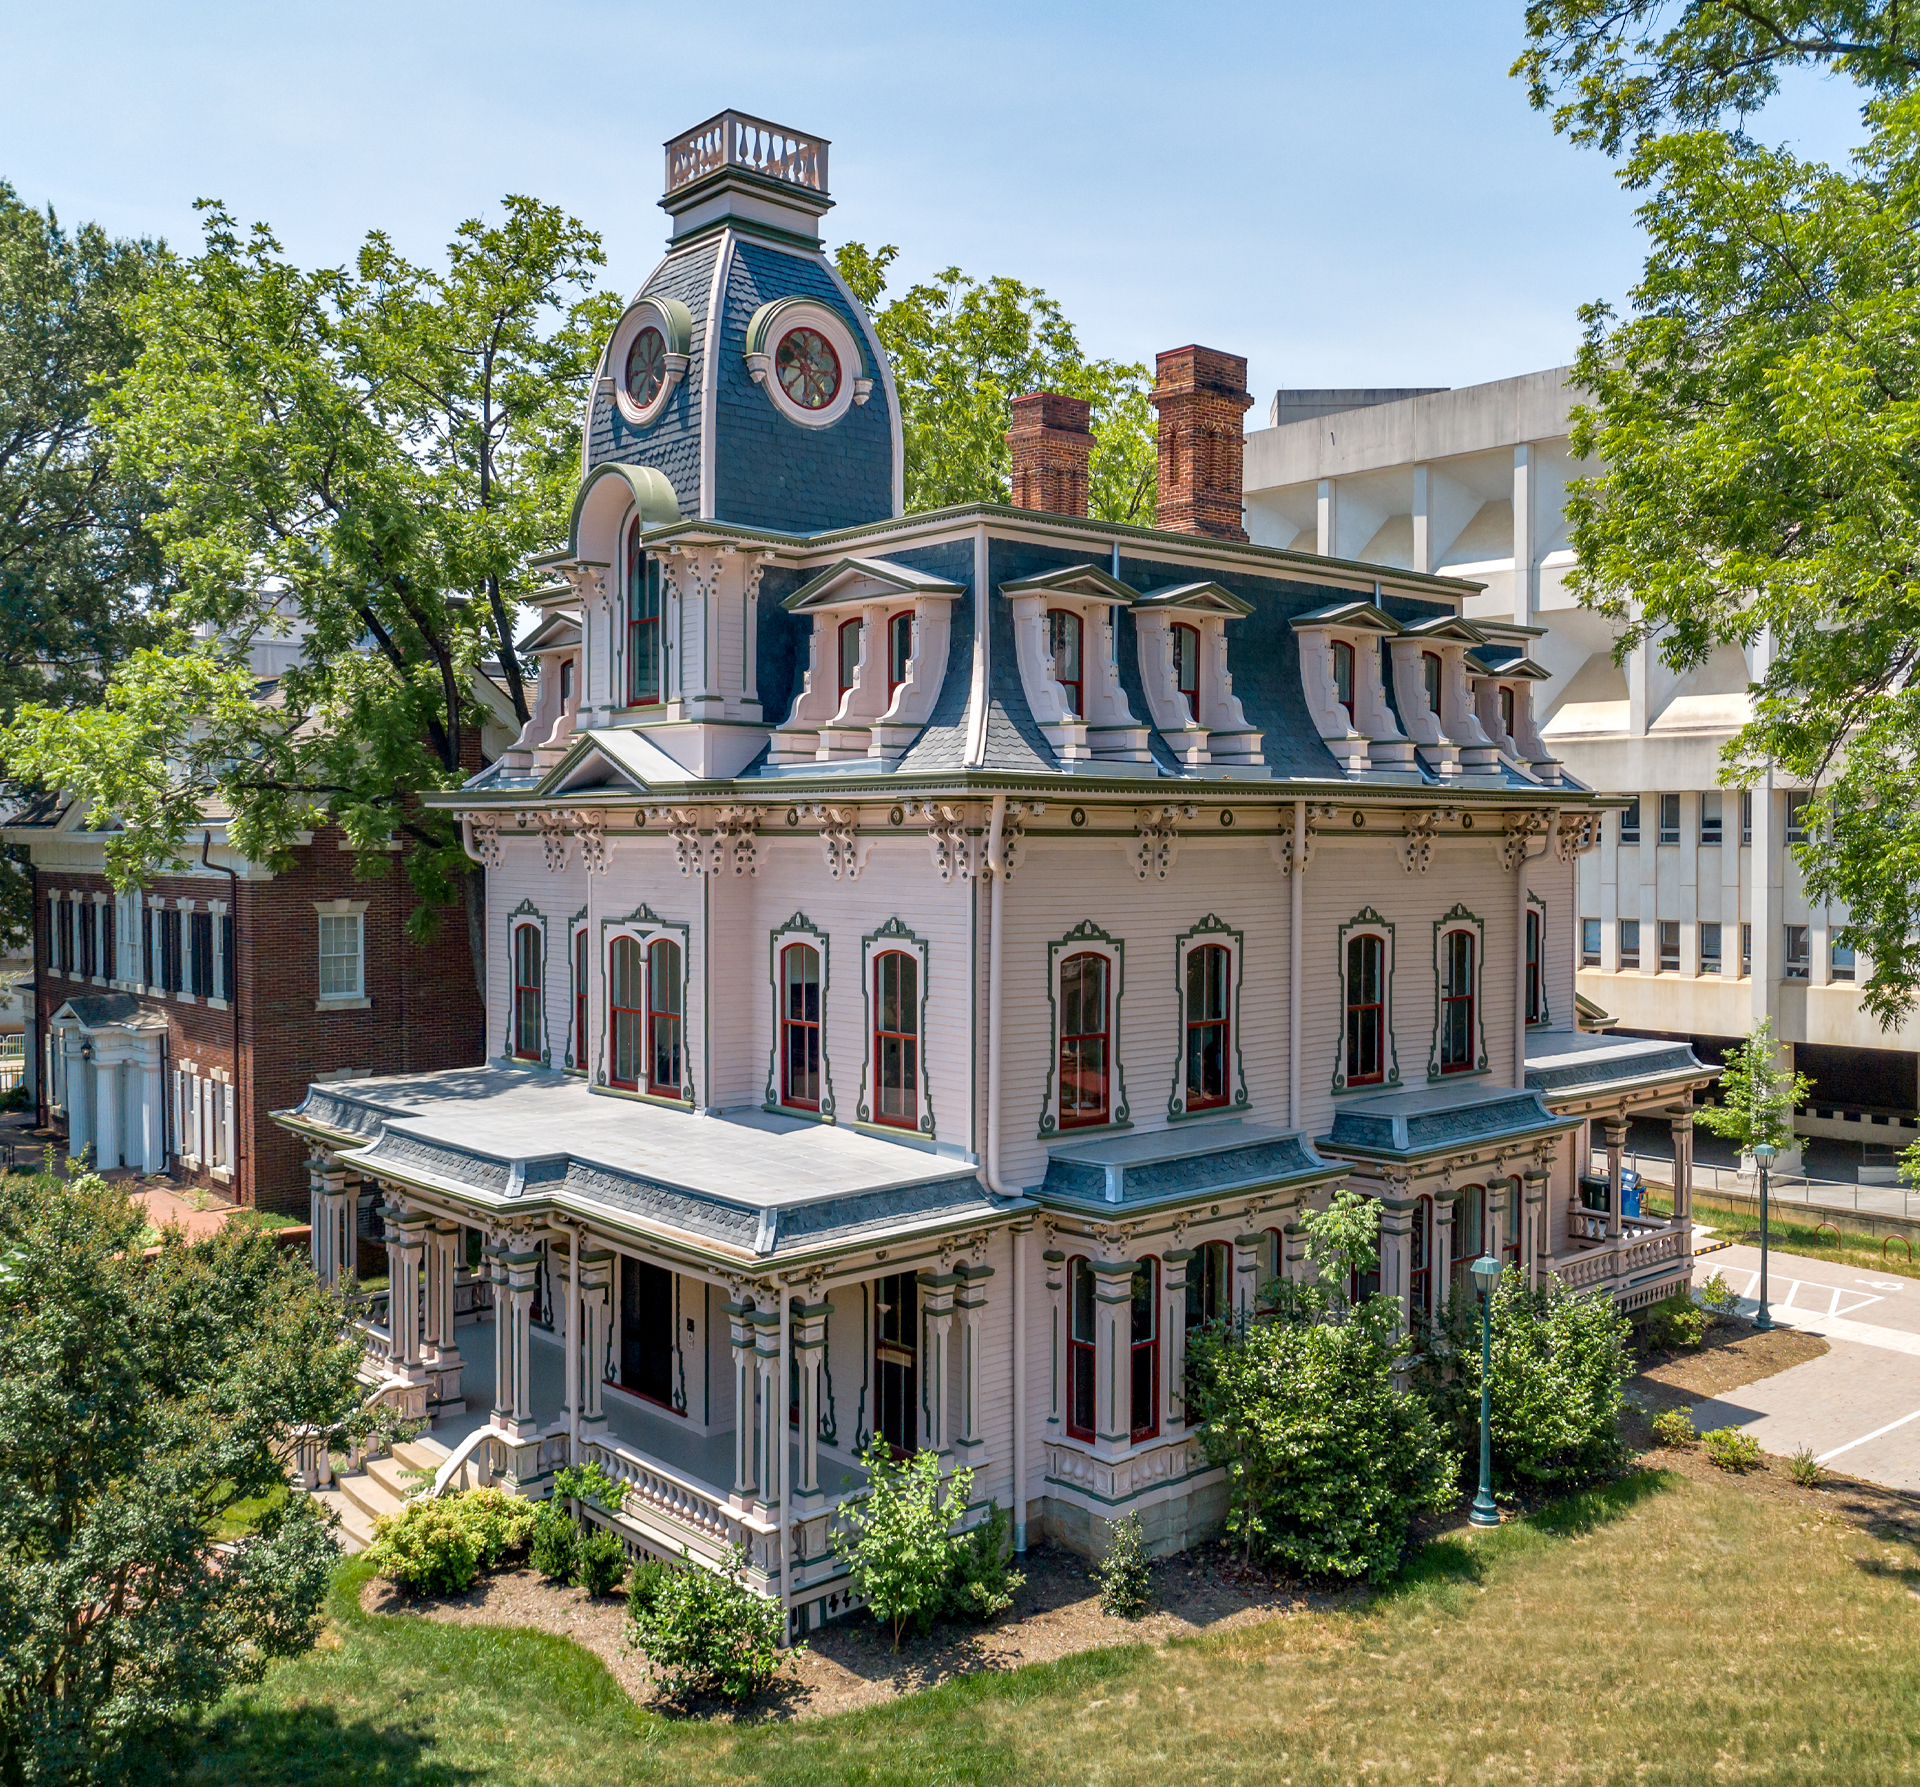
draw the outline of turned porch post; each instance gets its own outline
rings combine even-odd
[[[580,1354],[580,1430],[586,1438],[602,1437],[607,1425],[602,1404],[602,1385],[605,1375],[610,1317],[610,1293],[613,1258],[607,1251],[586,1247],[582,1236],[578,1277]]]
[[[422,1314],[420,1278],[429,1218],[390,1201],[381,1210],[386,1229],[389,1264],[389,1296],[388,1305],[392,1365],[411,1379],[422,1376]]]
[[[322,1285],[331,1288],[351,1272],[346,1243],[347,1226],[343,1218],[352,1201],[350,1177],[344,1169],[329,1164],[330,1157],[317,1149],[309,1158],[310,1210],[310,1260],[316,1277]]]
[[[1257,1234],[1242,1234],[1234,1238],[1232,1243],[1233,1279],[1231,1297],[1231,1309],[1235,1318],[1243,1322],[1252,1322],[1259,1285],[1259,1251],[1264,1237]],[[1181,1323],[1184,1327],[1184,1302],[1181,1311]]]
[[[1523,1202],[1522,1244],[1529,1289],[1538,1289],[1541,1261],[1549,1252],[1549,1235],[1547,1199],[1550,1180],[1547,1170],[1534,1167],[1521,1174]]]
[[[1674,1110],[1669,1117],[1674,1155],[1673,1184],[1673,1222],[1691,1227],[1691,1187],[1694,1117],[1691,1105]]]
[[[987,1283],[994,1271],[983,1264],[962,1264],[955,1270],[959,1282],[954,1303],[960,1319],[960,1391],[959,1448],[964,1463],[972,1464],[985,1450],[981,1430],[981,1360],[984,1338],[982,1330],[987,1301]]]
[[[1414,1204],[1410,1197],[1384,1197],[1380,1200],[1380,1283],[1382,1292],[1394,1299],[1398,1306],[1401,1333],[1409,1331],[1409,1265],[1411,1232]]]
[[[1192,1249],[1175,1249],[1162,1255],[1162,1299],[1161,1318],[1163,1373],[1161,1394],[1166,1429],[1185,1424],[1184,1379],[1186,1344],[1186,1277],[1195,1254]]]
[[[530,1339],[531,1315],[540,1255],[530,1242],[522,1251],[510,1248],[502,1254],[507,1290],[510,1363],[506,1395],[497,1390],[495,1399],[505,1405],[511,1430],[516,1437],[523,1437],[532,1420],[530,1373]],[[502,1314],[496,1306],[496,1323]]]
[[[1610,1241],[1618,1239],[1622,1233],[1622,1194],[1621,1179],[1627,1124],[1623,1116],[1606,1118],[1604,1125],[1608,1189],[1607,1236]]]
[[[954,1446],[948,1419],[948,1351],[958,1274],[921,1274],[918,1280],[926,1337],[921,1390],[926,1421],[921,1443],[945,1457]]]
[[[1436,1318],[1444,1314],[1451,1300],[1452,1253],[1456,1200],[1449,1198],[1435,1198],[1433,1230],[1431,1245],[1433,1256],[1428,1262],[1429,1282],[1432,1288],[1433,1312]]]
[[[819,1493],[818,1451],[822,1376],[830,1302],[823,1300],[816,1304],[792,1304],[792,1342],[798,1370],[800,1462],[797,1491],[805,1497]]]
[[[730,1325],[731,1352],[734,1369],[734,1467],[732,1493],[737,1502],[750,1498],[756,1486],[756,1464],[758,1428],[757,1395],[758,1374],[754,1327],[755,1305],[751,1292],[743,1291],[739,1298],[722,1306]]]
[[[784,1356],[779,1307],[757,1309],[753,1318],[759,1417],[756,1446],[757,1499],[769,1509],[778,1506],[783,1478],[781,1450],[787,1430],[787,1385],[779,1378]]]

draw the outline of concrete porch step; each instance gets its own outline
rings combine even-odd
[[[367,1549],[374,1541],[373,1520],[337,1488],[325,1487],[312,1492],[313,1498],[321,1507],[333,1513],[338,1519],[336,1535],[343,1551],[348,1555],[354,1555]]]

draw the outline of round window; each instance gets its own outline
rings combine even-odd
[[[841,370],[838,355],[822,333],[804,325],[788,331],[779,342],[775,357],[775,372],[784,393],[795,405],[808,410],[822,410],[832,403],[840,388]]]
[[[660,329],[647,325],[636,334],[629,348],[626,365],[626,391],[633,403],[643,408],[653,402],[660,392],[666,375],[666,343]]]

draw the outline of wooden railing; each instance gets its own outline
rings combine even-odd
[[[729,111],[669,142],[666,148],[666,190],[668,195],[711,173],[727,168],[739,168],[815,192],[827,192],[827,143],[742,113]]]
[[[1685,1228],[1663,1228],[1630,1235],[1545,1261],[1546,1266],[1568,1290],[1590,1289],[1641,1273],[1668,1260],[1684,1258],[1687,1235]]]

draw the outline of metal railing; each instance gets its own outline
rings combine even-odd
[[[1775,1202],[1804,1206],[1809,1210],[1832,1209],[1911,1220],[1920,1214],[1920,1193],[1900,1185],[1865,1185],[1773,1170],[1769,1175],[1769,1196]],[[1694,1161],[1690,1172],[1695,1197],[1726,1193],[1750,1199],[1758,1194],[1757,1176],[1739,1174],[1738,1169]],[[1663,1191],[1671,1188],[1673,1161],[1666,1157],[1641,1155],[1637,1150],[1623,1153],[1623,1164],[1639,1175],[1643,1182]],[[1593,1171],[1604,1177],[1605,1150],[1594,1150]]]

